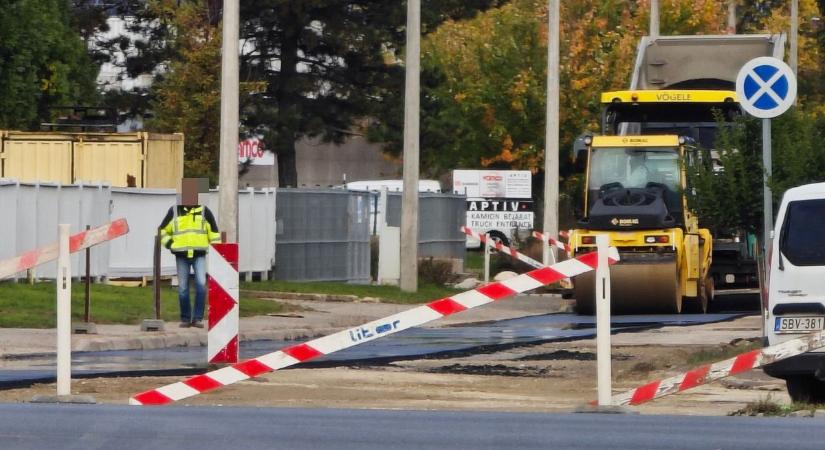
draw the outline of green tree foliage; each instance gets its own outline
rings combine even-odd
[[[295,142],[303,137],[319,137],[326,142],[340,142],[359,120],[380,114],[381,106],[391,104],[396,111],[403,98],[403,67],[396,62],[405,38],[406,8],[404,2],[381,0],[342,1],[337,0],[254,0],[241,3],[241,36],[247,47],[243,58],[241,74],[248,82],[263,82],[265,87],[244,105],[242,119],[249,131],[262,134],[267,147],[278,155],[279,181],[282,186],[296,186]],[[422,6],[422,28],[425,33],[443,20],[458,18],[498,2],[494,0],[479,0],[467,1],[450,0],[425,2]]]
[[[242,133],[263,134],[266,147],[278,155],[280,185],[298,185],[295,161],[295,142],[304,137],[319,137],[326,142],[339,142],[381,111],[379,105],[403,103],[403,68],[399,60],[405,37],[406,8],[404,3],[379,0],[357,1],[320,0],[251,0],[241,2],[241,109]],[[220,0],[149,1],[129,0],[127,9],[136,17],[130,30],[146,38],[130,41],[124,38],[108,44],[113,51],[130,47],[131,53],[124,63],[128,76],[155,73],[158,83],[148,92],[114,93],[108,97],[111,104],[137,115],[153,112],[157,118],[148,124],[154,129],[187,132],[187,172],[216,174],[218,123],[216,90],[219,86],[220,69],[213,58],[220,53]],[[445,20],[458,19],[498,3],[502,0],[440,0],[425,3],[422,9],[422,28],[425,33]]]
[[[422,46],[423,83],[421,148],[422,170],[433,177],[453,168],[506,167],[535,170],[543,166],[547,47],[547,2],[538,0],[515,0],[505,5],[485,12],[470,20],[447,22],[428,37]],[[562,156],[567,155],[575,137],[585,131],[598,131],[601,91],[628,88],[638,39],[647,32],[647,2],[626,0],[583,0],[561,3],[560,129]],[[662,32],[675,34],[720,33],[724,22],[723,5],[716,1],[669,0],[662,3]],[[396,154],[401,150],[401,114],[382,114],[374,139],[388,142],[387,149]],[[568,158],[562,158],[562,174],[570,174],[572,169]]]
[[[733,233],[739,230],[754,232],[761,228],[762,218],[762,190],[763,176],[761,136],[761,121],[741,118],[731,127],[721,126],[713,156],[718,156],[717,164],[713,164],[709,149],[700,149],[703,164],[697,165],[692,171],[688,171],[689,186],[688,199],[690,207],[699,217],[700,226],[709,228],[714,236]]]
[[[149,11],[165,28],[176,31],[170,34],[166,43],[168,51],[172,52],[165,75],[155,83],[150,107],[155,113],[154,118],[146,123],[147,129],[160,132],[183,132],[186,140],[186,157],[184,161],[185,176],[201,176],[210,178],[213,185],[217,183],[220,119],[220,78],[221,30],[211,16],[207,3],[201,0],[179,2],[175,0],[154,0],[149,3]]]
[[[62,105],[87,104],[96,98],[95,79],[99,68],[89,58],[83,41],[72,27],[72,19],[68,3],[64,0],[0,0],[0,83],[0,128],[34,129],[40,122],[49,120],[49,107]]]
[[[706,158],[706,164],[689,173],[693,189],[689,194],[690,207],[699,215],[701,225],[710,228],[714,234],[727,234],[741,230],[760,233],[763,222],[763,186],[764,169],[762,162],[762,120],[741,118],[736,126],[723,130],[718,137],[716,148],[722,168],[714,171]],[[825,138],[825,120],[815,113],[800,108],[796,108],[771,121],[772,149],[772,173],[769,182],[773,197],[774,213],[783,193],[789,188],[803,184],[825,181],[825,158],[821,157]]]
[[[777,205],[783,193],[789,188],[803,184],[825,181],[825,159],[822,154],[825,149],[825,117],[817,110],[813,112],[800,108],[791,110],[773,121],[772,130],[772,175],[770,181],[770,186],[774,197],[774,201]]]

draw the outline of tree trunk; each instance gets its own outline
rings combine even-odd
[[[277,162],[278,166],[278,183],[279,187],[298,187],[297,177],[296,158],[294,140],[288,142],[284,142],[278,146]]]
[[[299,98],[296,94],[297,84],[298,43],[299,35],[302,26],[298,17],[294,14],[291,20],[284,20],[285,27],[282,31],[281,48],[281,63],[278,86],[276,96],[278,103],[278,128],[279,142],[274,146],[277,150],[279,187],[298,187],[298,182],[296,162],[295,141],[299,134],[298,126],[300,118]]]

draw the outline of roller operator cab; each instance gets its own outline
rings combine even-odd
[[[698,227],[698,220],[688,209],[684,194],[687,184],[684,167],[695,163],[696,150],[686,145],[685,139],[674,135],[654,136],[625,136],[598,136],[586,138],[584,152],[576,157],[586,159],[586,170],[583,214],[572,233],[570,241],[574,255],[595,251],[596,236],[603,233],[609,236],[611,245],[617,247],[621,256],[621,263],[611,268],[611,310],[615,313],[677,313],[682,311],[683,300],[687,300],[704,313],[712,296],[712,283],[708,279],[712,241],[709,231]],[[593,274],[587,274],[574,279],[574,292],[578,313],[593,314],[595,293]]]
[[[785,192],[778,212],[769,254],[769,268],[764,330],[768,345],[774,345],[810,333],[825,330],[825,235],[825,182],[792,188]],[[764,371],[772,376],[785,379],[790,396],[795,401],[825,403],[825,349],[818,349],[813,351],[780,361],[765,367]]]

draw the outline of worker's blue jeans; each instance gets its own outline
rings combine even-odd
[[[177,270],[178,278],[178,294],[180,306],[180,319],[182,323],[197,322],[203,320],[204,314],[206,290],[206,259],[205,255],[188,258],[184,255],[176,255]],[[195,279],[195,298],[194,311],[190,307],[189,279],[190,269],[194,271]]]

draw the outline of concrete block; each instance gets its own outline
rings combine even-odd
[[[96,401],[94,397],[89,395],[35,395],[30,402],[35,403],[52,403],[75,404],[96,404]]]
[[[141,331],[156,332],[160,332],[164,331],[165,327],[163,320],[151,319],[144,319],[141,324]]]
[[[73,323],[72,326],[73,334],[97,334],[97,331],[95,323],[89,322],[84,322],[80,323]]]
[[[605,405],[603,406],[586,404],[588,405],[583,405],[576,408],[571,412],[576,413],[584,413],[607,414],[620,414],[637,415],[640,413],[625,406],[609,405]]]

